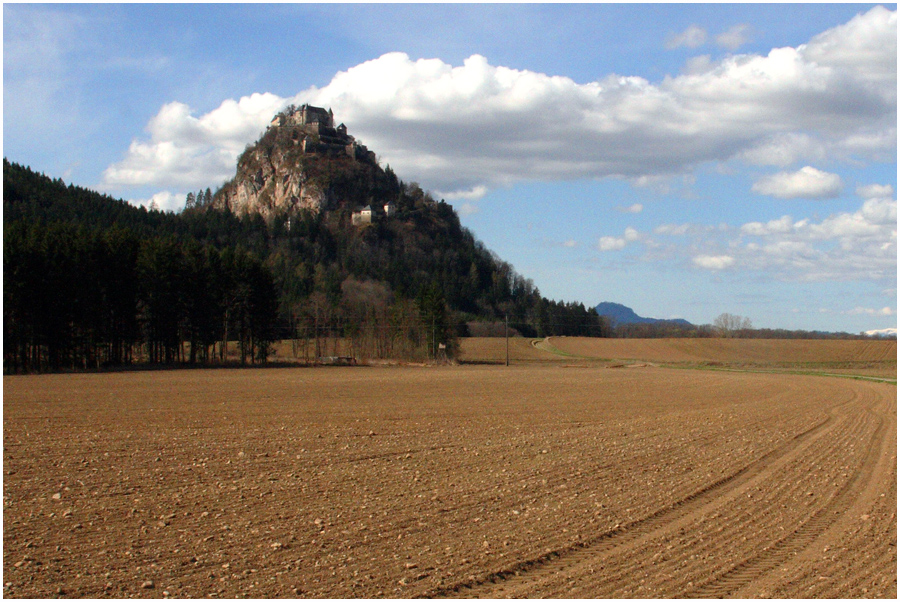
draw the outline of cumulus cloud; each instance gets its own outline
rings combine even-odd
[[[824,172],[810,166],[806,166],[795,172],[783,172],[762,178],[752,186],[752,191],[765,195],[784,199],[803,198],[812,199],[833,198],[838,196],[842,190],[842,181],[838,175]]]
[[[889,185],[870,184],[872,185],[859,186],[856,190],[857,195],[864,199],[881,198],[888,198],[892,196],[894,192],[893,186]]]
[[[735,263],[735,258],[728,255],[699,255],[692,258],[692,260],[695,265],[704,269],[718,271],[733,266]]]
[[[740,24],[732,27],[720,34],[716,36],[715,40],[717,45],[732,51],[735,50],[749,41],[750,26],[746,24]]]
[[[710,55],[701,55],[688,58],[682,70],[684,74],[693,75],[699,75],[709,71],[715,67]]]
[[[268,93],[248,96],[236,101],[228,98],[217,108],[197,118],[189,106],[179,102],[172,102],[163,106],[157,115],[152,118],[146,128],[150,136],[149,140],[132,141],[125,159],[105,169],[102,182],[108,187],[162,185],[175,185],[191,189],[220,183],[234,175],[236,158],[249,142],[259,136],[276,112],[288,104],[285,100]]]
[[[154,194],[148,199],[141,199],[133,200],[132,203],[136,205],[165,212],[179,212],[184,206],[186,194],[173,193],[167,190]]]
[[[766,223],[756,222],[752,222],[745,224],[740,227],[740,231],[744,234],[756,236],[765,236],[773,234],[781,234],[790,232],[796,227],[806,224],[808,222],[800,222],[796,225],[790,216],[786,215],[776,220],[772,220]]]
[[[653,231],[654,239],[642,236],[641,241],[649,251],[645,259],[670,261],[680,256],[697,267],[714,271],[733,267],[760,274],[773,279],[792,282],[857,281],[877,281],[895,285],[882,291],[886,295],[896,295],[897,257],[897,202],[895,197],[874,196],[865,200],[856,211],[837,212],[824,218],[808,217],[797,219],[789,215],[766,221],[747,222],[737,227],[685,223],[659,225]],[[881,188],[872,192],[885,193],[886,189]],[[619,239],[611,238],[610,243]]]
[[[880,6],[876,6],[866,13],[856,16],[847,23],[828,30],[815,36],[802,50],[806,59],[838,72],[844,72],[849,69],[854,69],[855,77],[868,84],[876,94],[885,94],[896,101],[897,45],[897,13]]]
[[[682,32],[675,34],[671,34],[666,41],[666,48],[671,50],[679,47],[696,48],[704,44],[707,38],[707,32],[698,25],[692,24]]]
[[[890,198],[872,198],[865,201],[857,211],[836,213],[816,222],[808,218],[796,220],[787,215],[768,222],[751,222],[739,227],[740,236],[751,238],[746,244],[732,242],[731,249],[741,255],[743,265],[757,270],[769,270],[785,279],[814,281],[833,280],[878,280],[895,278],[897,266],[897,201]]]
[[[479,186],[475,186],[468,190],[463,190],[447,192],[436,191],[437,195],[449,201],[458,200],[477,200],[485,196],[488,191],[487,187],[480,185]]]
[[[888,316],[895,315],[895,310],[890,307],[884,307],[880,309],[865,308],[857,306],[853,309],[845,313],[852,315]]]
[[[619,237],[606,236],[599,238],[597,246],[598,250],[604,252],[608,251],[621,250],[630,243],[635,242],[641,239],[640,233],[634,228],[629,226],[625,228],[623,236]]]
[[[149,137],[134,141],[123,159],[107,170],[103,184],[121,186],[154,184],[191,188],[212,185],[233,174],[235,157],[257,137],[274,112],[291,103],[331,107],[347,128],[400,174],[446,196],[468,194],[525,180],[553,180],[617,177],[639,184],[689,172],[699,165],[742,157],[782,166],[818,150],[847,157],[896,156],[896,12],[877,7],[797,48],[777,48],[765,55],[735,55],[696,71],[652,83],[640,77],[610,75],[593,82],[578,83],[569,78],[494,65],[486,58],[475,54],[456,66],[437,59],[414,59],[403,53],[389,53],[337,73],[326,86],[309,88],[288,99],[262,93],[226,102],[202,116],[177,101],[164,106],[147,127]],[[678,44],[694,43],[700,32],[681,32]],[[777,159],[761,159],[766,150],[782,147]]]
[[[764,140],[740,153],[740,157],[745,161],[751,164],[763,166],[774,166],[783,168],[805,159],[825,160],[828,151],[823,143],[807,134],[798,132],[776,134]]]
[[[618,207],[616,210],[622,213],[626,213],[635,214],[641,213],[643,210],[643,205],[639,203],[636,203],[626,207]]]
[[[654,233],[657,234],[672,236],[682,236],[688,233],[693,227],[689,224],[664,224],[654,228]]]
[[[604,236],[598,240],[597,249],[603,252],[623,249],[627,244],[624,238],[620,238],[608,236]]]

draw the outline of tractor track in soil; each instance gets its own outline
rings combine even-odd
[[[816,512],[804,523],[787,536],[781,539],[758,555],[749,559],[696,589],[686,593],[686,597],[699,598],[724,597],[738,590],[763,574],[774,569],[790,557],[808,546],[817,538],[826,531],[833,521],[835,515],[841,515],[850,507],[861,489],[873,476],[879,455],[878,450],[887,435],[887,427],[884,420],[879,416],[871,415],[877,424],[877,430],[870,437],[863,464],[853,476],[827,504]]]
[[[861,465],[824,506],[820,507],[783,537],[729,567],[723,567],[699,582],[662,578],[666,596],[698,598],[727,597],[776,567],[809,545],[828,529],[835,516],[847,510],[874,473],[881,449],[889,433],[889,426],[884,418],[867,408],[858,413],[858,394],[854,399],[832,408],[828,417],[733,473],[652,514],[604,533],[592,539],[524,561],[475,581],[454,584],[430,592],[423,597],[450,598],[496,598],[545,596],[554,591],[570,597],[575,578],[567,578],[568,574],[588,574],[592,582],[588,596],[633,597],[640,594],[621,584],[633,580],[635,567],[653,565],[659,570],[658,555],[648,558],[658,547],[651,544],[670,540],[675,532],[690,533],[692,523],[704,523],[704,517],[754,483],[766,481],[770,474],[791,463],[822,461],[842,446],[862,437],[868,442]],[[744,521],[737,520],[719,527],[715,541],[686,536],[685,555],[667,561],[669,566],[683,562],[690,551],[690,559],[730,543],[724,536],[730,531],[734,541],[750,527],[758,530],[775,529],[781,517],[764,514],[751,517]],[[797,487],[781,484],[780,499],[788,499]]]

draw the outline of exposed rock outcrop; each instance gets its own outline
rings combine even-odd
[[[358,179],[357,172],[375,170],[382,173],[374,154],[348,134],[344,124],[334,127],[332,112],[304,104],[301,108],[291,107],[276,115],[259,141],[248,147],[239,158],[235,177],[224,185],[215,195],[214,205],[220,208],[228,208],[236,214],[258,213],[268,220],[273,214],[307,209],[315,213],[345,204],[365,204],[366,198],[339,198],[357,195],[338,184],[347,182],[349,172]]]

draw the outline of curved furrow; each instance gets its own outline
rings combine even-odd
[[[509,589],[513,582],[529,582],[537,580],[544,574],[551,574],[558,569],[557,563],[562,560],[580,562],[583,558],[605,553],[620,546],[653,532],[663,525],[690,514],[710,501],[739,486],[765,470],[771,463],[812,439],[823,435],[833,428],[835,417],[833,411],[826,418],[793,437],[784,445],[768,452],[743,468],[700,489],[676,502],[641,519],[606,532],[594,538],[566,548],[552,551],[533,559],[520,562],[511,567],[491,574],[480,580],[454,584],[428,592],[422,597],[496,597],[490,594],[499,585],[501,590]]]
[[[779,565],[788,557],[807,546],[829,527],[834,519],[834,515],[843,513],[852,503],[858,490],[874,472],[879,444],[886,435],[888,430],[884,420],[879,416],[871,414],[877,421],[877,428],[874,434],[870,436],[863,464],[844,485],[831,501],[813,514],[803,524],[760,554],[744,561],[718,577],[686,593],[686,597],[706,598],[713,597],[724,597]]]
[[[603,566],[602,581],[594,581],[584,586],[590,588],[590,596],[619,597],[677,595],[697,579],[696,568],[703,570],[713,557],[722,560],[723,552],[744,547],[757,535],[755,547],[763,548],[772,542],[763,535],[776,531],[782,519],[775,513],[754,510],[756,506],[771,507],[783,501],[798,497],[798,492],[808,489],[805,484],[794,479],[786,479],[777,489],[754,501],[751,507],[731,506],[753,482],[748,482],[747,486],[722,497],[714,503],[718,508],[711,516],[709,507],[701,509],[702,515],[689,522],[674,523],[653,537],[645,539],[625,553],[606,559]],[[831,454],[834,446],[830,444],[808,447],[808,452],[796,458],[794,463],[814,462]],[[635,591],[632,583],[641,570],[646,571],[642,591]],[[846,436],[834,442],[839,445],[845,440],[850,442],[856,435],[856,430],[843,430]],[[768,473],[755,479],[769,478]]]
[[[863,427],[863,418],[858,414],[842,412],[844,418],[835,422],[836,412],[859,400],[858,391],[852,399],[833,407],[829,418],[798,435],[789,444],[771,451],[739,471],[648,517],[606,533],[594,539],[566,549],[550,552],[535,560],[520,563],[509,569],[492,574],[479,582],[453,585],[431,595],[476,597],[522,595],[539,585],[543,594],[555,590],[548,582],[561,583],[571,573],[577,573],[580,568],[591,574],[589,594],[594,597],[630,577],[641,561],[649,562],[653,552],[634,552],[635,547],[641,550],[652,549],[648,542],[654,537],[665,537],[665,531],[675,523],[698,512],[705,505],[715,503],[752,480],[762,481],[775,464],[784,464],[781,459],[791,456],[793,462],[805,465],[833,455],[833,449],[861,435],[853,431]],[[749,530],[766,533],[775,523],[764,518],[751,519],[749,524],[739,516],[728,529],[736,539]],[[714,550],[729,545],[720,538],[725,529],[720,527],[716,536],[689,542],[694,545],[680,546],[696,558],[707,550]],[[769,492],[768,498],[789,500],[803,484],[790,480]],[[568,596],[574,590],[568,581],[557,590]],[[601,571],[595,572],[593,565],[598,566],[602,558],[608,558]],[[679,557],[668,562],[671,567],[685,561]],[[627,545],[631,546],[631,554],[626,549],[624,555],[616,549]],[[678,586],[667,585],[666,591],[679,591]],[[752,514],[748,516],[766,517],[766,513]],[[691,582],[682,579],[681,588]],[[825,437],[835,431],[837,437]],[[617,571],[611,565],[621,565]],[[635,595],[633,590],[626,595]]]

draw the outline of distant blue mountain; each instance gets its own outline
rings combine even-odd
[[[630,308],[621,304],[609,302],[602,302],[597,305],[595,309],[600,316],[606,317],[615,325],[673,323],[692,327],[691,323],[683,319],[676,319],[668,320],[642,317],[638,315]]]

